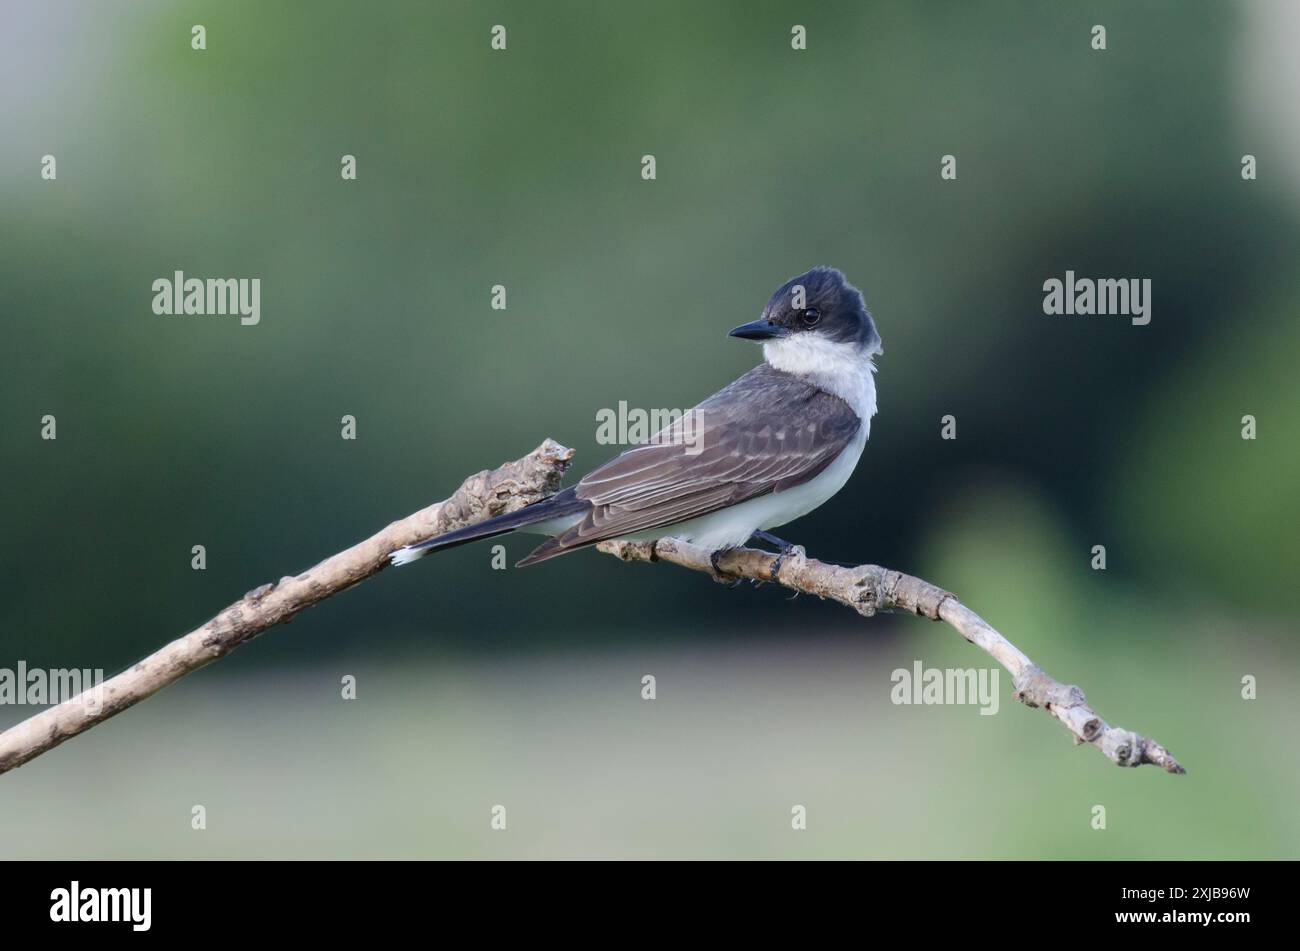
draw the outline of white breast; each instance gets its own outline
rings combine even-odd
[[[802,333],[765,342],[763,347],[765,360],[774,368],[808,380],[823,389],[845,400],[869,430],[870,421],[877,411],[872,353],[847,343],[837,343],[817,334]]]

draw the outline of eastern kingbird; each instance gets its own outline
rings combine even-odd
[[[815,510],[846,483],[863,450],[876,409],[873,356],[882,352],[880,338],[859,291],[835,268],[817,267],[786,282],[771,296],[759,319],[730,330],[730,336],[763,341],[764,362],[704,401],[643,444],[635,445],[555,495],[519,510],[431,538],[391,553],[392,564],[404,564],[440,549],[519,530],[552,536],[517,564],[524,567],[607,539],[652,540],[671,536],[717,550],[740,546],[754,536],[791,548],[765,532]]]

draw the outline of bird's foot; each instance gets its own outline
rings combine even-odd
[[[720,566],[720,557],[727,552],[731,550],[729,547],[712,551],[709,557],[710,563],[712,570],[712,579],[716,582],[730,587],[734,587],[739,584],[742,579],[731,576],[724,572]]]
[[[769,569],[769,578],[774,583],[777,583],[780,571],[787,557],[793,556],[796,561],[801,561],[806,558],[806,551],[802,546],[796,545],[789,545],[781,551],[773,561]]]
[[[786,558],[793,555],[798,561],[806,558],[806,552],[803,547],[786,541],[770,533],[761,530],[755,532],[752,537],[778,549],[778,555],[773,561],[769,569],[769,578],[772,583],[777,583],[780,570]]]

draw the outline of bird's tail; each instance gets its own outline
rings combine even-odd
[[[496,536],[553,519],[576,515],[586,510],[590,503],[576,497],[576,488],[570,487],[548,498],[515,511],[427,539],[392,552],[388,557],[393,565],[402,565],[417,560],[430,552],[458,546],[476,540]]]

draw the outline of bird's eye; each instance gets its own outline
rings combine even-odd
[[[809,308],[802,311],[800,317],[803,324],[808,327],[816,326],[821,316],[819,311],[814,308]]]

